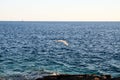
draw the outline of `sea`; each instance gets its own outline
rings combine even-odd
[[[54,21],[6,21],[0,21],[0,79],[13,80],[33,80],[39,77],[42,77],[48,75],[52,75],[53,73],[60,74],[94,74],[101,75],[106,74],[111,75],[114,77],[120,76],[120,22],[80,22],[70,21],[66,22]],[[68,45],[66,45],[62,42],[57,41],[62,40],[68,43]]]

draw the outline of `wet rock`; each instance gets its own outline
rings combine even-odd
[[[120,80],[120,77],[116,77],[118,78],[113,78],[110,80]]]
[[[111,75],[101,75],[101,79],[104,80],[110,80],[111,79]]]
[[[120,80],[120,77],[116,78],[111,78],[111,76],[109,75],[103,75],[99,76],[95,75],[53,75],[49,76],[45,76],[42,78],[38,78],[35,80]]]
[[[38,78],[35,80],[45,80],[42,78]]]

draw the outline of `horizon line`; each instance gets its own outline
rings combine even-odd
[[[78,20],[80,21],[76,20],[0,20],[0,22],[120,22],[120,20],[80,20],[82,21]]]

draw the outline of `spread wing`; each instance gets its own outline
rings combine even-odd
[[[67,41],[63,40],[56,40],[57,42],[61,42],[65,45],[68,46],[69,45]]]

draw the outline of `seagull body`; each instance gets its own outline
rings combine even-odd
[[[68,46],[68,42],[64,40],[56,40],[57,42],[61,42],[65,44],[67,46]]]

